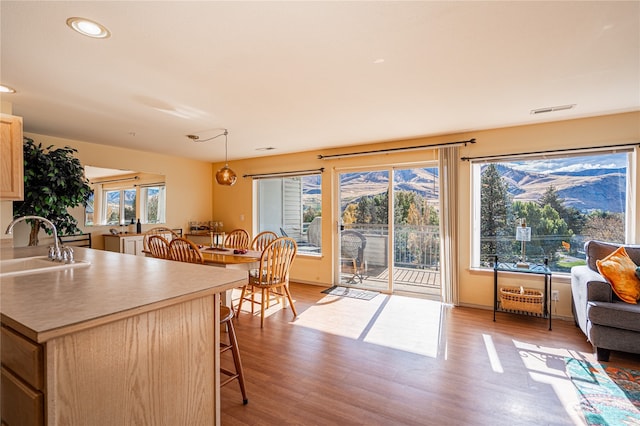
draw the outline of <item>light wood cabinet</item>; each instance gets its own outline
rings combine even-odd
[[[219,295],[215,294],[178,303],[92,327],[78,326],[76,332],[51,339],[41,346],[2,325],[1,411],[2,425],[13,426],[43,426],[117,424],[219,425],[219,328],[213,325],[219,323]]]
[[[20,425],[29,426],[42,426],[44,422],[44,368],[43,347],[8,328],[3,326],[1,330],[1,410],[2,422],[8,426]]]
[[[0,199],[5,200],[23,200],[24,196],[23,161],[23,125],[22,118],[5,114],[0,114]]]
[[[43,423],[49,426],[83,425],[220,425],[220,293],[243,285],[246,281],[246,272],[221,268],[209,268],[183,262],[170,262],[138,256],[122,256],[104,251],[78,247],[75,252],[75,259],[89,261],[91,266],[60,272],[46,272],[2,278],[0,353],[3,368],[1,396],[16,395],[14,399],[3,400],[2,415],[5,424],[14,426],[6,416],[13,415],[24,420],[28,415],[17,414],[18,404],[27,407],[44,407]],[[2,260],[47,255],[46,246],[2,250]],[[41,411],[25,409],[25,413]]]
[[[122,234],[120,235],[104,235],[104,244],[105,250],[122,253],[144,256],[144,241],[143,243],[144,234]]]

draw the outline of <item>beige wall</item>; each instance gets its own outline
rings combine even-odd
[[[70,146],[78,149],[78,157],[83,164],[103,167],[129,169],[164,174],[167,178],[167,225],[187,229],[189,220],[224,220],[226,231],[238,227],[248,229],[253,236],[254,206],[252,195],[252,180],[241,175],[324,168],[322,187],[323,194],[322,209],[323,222],[322,241],[324,252],[322,257],[300,256],[295,262],[291,277],[297,281],[325,285],[332,285],[334,273],[332,256],[335,245],[334,232],[337,221],[335,206],[337,202],[335,178],[338,170],[369,168],[386,165],[407,165],[437,160],[437,151],[431,150],[334,160],[318,160],[317,155],[395,147],[438,143],[476,138],[478,143],[461,148],[461,156],[477,156],[630,143],[638,143],[640,139],[640,112],[614,115],[454,134],[428,138],[372,144],[336,149],[231,161],[229,165],[239,176],[236,186],[226,187],[212,184],[216,170],[224,164],[207,163],[155,154],[33,134],[25,134],[44,145]],[[471,225],[470,163],[460,160],[459,217],[460,301],[462,305],[490,308],[492,303],[493,276],[491,272],[470,269]],[[560,301],[554,309],[554,316],[571,317],[568,278],[554,277],[554,288],[560,290]],[[634,226],[632,234],[635,242],[640,241],[640,235],[636,224],[640,222],[640,211],[636,198],[633,202]],[[106,226],[84,229],[93,233],[96,247],[102,247],[102,239],[97,237],[108,230]],[[2,227],[6,226],[10,202],[2,202]],[[534,286],[521,277],[513,282]],[[638,176],[634,173],[632,178],[639,189]],[[83,212],[77,211],[76,215],[80,218]]]
[[[187,229],[189,220],[209,221],[212,215],[212,182],[210,178],[212,167],[211,163],[139,151],[108,146],[29,133],[24,135],[45,146],[53,145],[57,147],[69,146],[78,150],[77,157],[83,165],[90,165],[98,167],[132,170],[166,175],[167,227]],[[108,232],[109,226],[84,227],[84,208],[76,208],[71,212],[78,221],[79,228],[86,232],[91,232],[94,248],[104,248],[102,234]],[[28,244],[28,235],[26,226],[17,226],[14,237],[14,247]],[[41,231],[41,245],[51,240]],[[3,224],[5,220],[5,203],[12,204],[8,202],[3,202]],[[143,225],[143,231],[153,226]]]
[[[359,146],[337,150],[312,151],[288,155],[231,161],[230,166],[239,176],[237,184],[231,188],[214,185],[213,192],[214,205],[213,212],[214,220],[223,220],[227,229],[238,227],[252,229],[253,218],[252,182],[250,178],[241,178],[245,174],[251,174],[310,169],[324,167],[322,188],[323,196],[322,206],[323,226],[322,235],[323,257],[300,256],[295,262],[291,277],[297,281],[327,285],[332,284],[334,273],[331,248],[335,246],[334,233],[337,219],[335,215],[335,182],[336,170],[361,167],[373,167],[386,164],[403,165],[437,159],[436,152],[431,150],[332,160],[319,160],[316,155],[436,143],[477,138],[476,144],[461,148],[461,157],[470,157],[500,154],[633,143],[640,142],[640,112],[607,116],[454,134],[438,137]],[[492,304],[493,276],[491,271],[471,270],[470,265],[471,242],[470,235],[471,225],[470,162],[460,161],[460,183],[458,201],[460,207],[459,224],[459,253],[460,301],[462,305],[490,308]],[[569,281],[567,277],[553,277],[554,289],[560,290],[560,300],[553,310],[554,315],[571,318]],[[540,281],[539,277],[532,283],[520,277],[512,281],[516,285],[537,286]],[[638,199],[633,204],[634,224],[639,222]],[[640,241],[636,226],[633,232],[636,241]],[[633,174],[637,189],[640,187],[637,176]],[[219,163],[214,165],[214,171],[224,165]]]

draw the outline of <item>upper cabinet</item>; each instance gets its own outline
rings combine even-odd
[[[24,196],[23,161],[23,125],[22,118],[5,114],[0,114],[0,200],[23,200]]]

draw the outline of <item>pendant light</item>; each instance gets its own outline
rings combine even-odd
[[[230,186],[234,185],[237,179],[236,173],[228,167],[228,143],[227,138],[228,134],[228,130],[224,128],[224,132],[210,138],[204,140],[200,140],[199,136],[191,134],[186,136],[190,139],[195,142],[204,142],[212,140],[217,138],[221,136],[225,136],[225,165],[220,169],[216,172],[216,179],[217,183],[221,185]]]
[[[217,183],[221,185],[230,186],[234,185],[237,179],[236,173],[228,167],[228,143],[227,138],[228,132],[225,128],[224,134],[225,138],[225,165],[220,169],[216,172],[216,179]]]

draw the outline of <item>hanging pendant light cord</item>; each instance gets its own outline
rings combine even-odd
[[[187,137],[188,138],[195,142],[205,142],[210,141],[222,136],[225,136],[225,147],[226,145],[226,141],[228,133],[228,129],[224,129],[223,128],[224,132],[214,136],[207,139],[203,139],[201,140],[199,136],[192,134],[186,135]]]
[[[205,142],[213,140],[222,136],[226,137],[225,138],[225,166],[228,166],[228,129],[225,128],[223,133],[214,136],[207,139],[202,139],[202,141],[198,135],[192,134],[186,135],[188,138],[195,142]]]
[[[225,137],[225,166],[228,166],[228,141],[227,134],[228,136],[228,132],[225,128],[225,130],[223,134]]]

